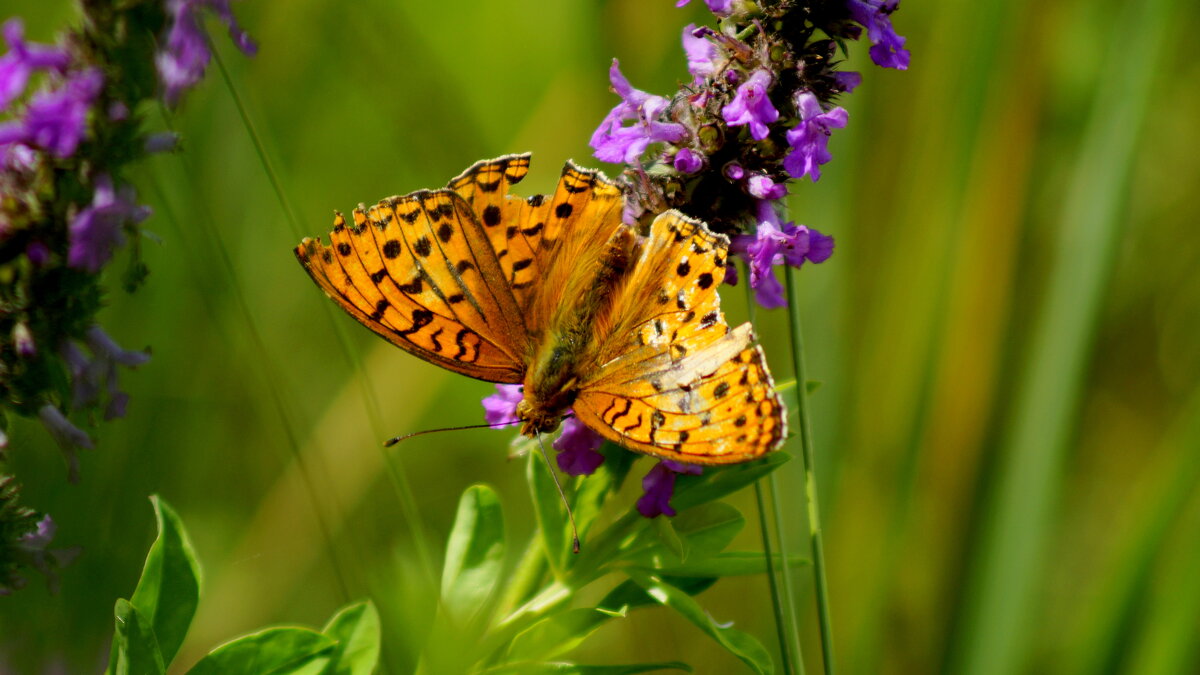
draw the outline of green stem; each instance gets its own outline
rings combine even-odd
[[[411,527],[414,544],[422,570],[429,583],[435,583],[437,578],[432,555],[429,549],[414,495],[403,465],[384,449],[382,444],[379,449],[406,521]],[[239,93],[233,83],[217,49],[210,41],[210,51],[226,86],[237,109],[269,181],[284,212],[294,237],[298,240],[303,236],[303,231],[286,195],[277,174]],[[379,404],[367,384],[367,378],[358,354],[351,346],[342,321],[334,313],[331,303],[321,303],[328,316],[343,350],[351,364],[355,380],[359,385],[371,427],[377,438],[386,437]]]
[[[764,492],[763,479],[756,481],[754,485],[758,510],[760,531],[766,558],[767,573],[783,669],[785,673],[798,672],[803,675],[804,669],[802,654],[798,638],[799,632],[796,617],[794,597],[790,589],[790,572],[787,561],[787,551],[782,542],[782,534],[778,527],[780,523],[773,471]],[[789,610],[790,623],[784,617],[772,551],[770,532],[767,520],[766,491],[770,491],[770,497],[775,509],[776,534],[780,541],[781,564]],[[750,277],[749,264],[743,267],[743,278],[747,280],[744,286],[746,295],[748,318],[753,323],[755,319],[755,304],[753,290],[748,281]]]
[[[833,675],[835,669],[828,589],[826,578],[823,551],[823,540],[820,522],[818,494],[813,455],[813,441],[807,401],[806,368],[799,305],[799,295],[796,289],[794,268],[785,267],[785,276],[790,322],[793,365],[797,389],[799,436],[802,453],[809,523],[811,550],[820,633],[825,675]]]

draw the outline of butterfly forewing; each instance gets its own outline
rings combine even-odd
[[[366,212],[356,208],[354,226],[348,226],[338,214],[328,247],[307,238],[296,249],[297,256],[311,276],[330,297],[371,330],[421,358],[454,371],[488,381],[520,383],[524,372],[523,353],[528,339],[515,298],[502,282],[498,263],[477,220],[463,199],[448,189],[383,200]]]
[[[776,448],[787,433],[784,412],[759,347],[751,345],[753,338],[748,323],[731,332],[720,309],[716,286],[724,276],[728,239],[675,212],[664,213],[655,220],[630,276],[613,303],[613,313],[596,333],[611,337],[596,344],[594,360],[600,365],[583,385],[573,408],[580,420],[603,435],[627,447],[659,456],[694,463],[728,463],[745,461]]]

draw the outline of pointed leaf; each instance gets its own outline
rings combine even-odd
[[[141,578],[129,601],[143,618],[151,623],[156,636],[164,665],[171,662],[183,641],[199,601],[201,583],[199,566],[191,543],[179,517],[165,501],[155,495],[150,498],[155,511],[158,534],[147,556]]]
[[[658,542],[679,561],[686,561],[689,548],[674,527],[670,519],[665,517],[653,518],[654,529]]]
[[[626,675],[665,670],[680,670],[692,673],[692,668],[683,662],[669,662],[620,665],[585,665],[569,663],[519,663],[507,664],[483,671],[488,675],[606,675]]]
[[[695,600],[684,591],[655,576],[645,574],[637,570],[629,570],[630,577],[658,602],[675,610],[761,675],[773,675],[774,665],[767,651],[755,638],[748,634],[729,627],[720,627]]]
[[[188,675],[277,675],[297,673],[317,660],[321,660],[320,668],[324,669],[325,656],[338,645],[335,640],[311,629],[296,627],[275,627],[238,638],[215,649],[188,671]]]
[[[496,493],[486,485],[474,485],[463,493],[448,544],[442,579],[442,595],[444,606],[451,616],[462,621],[470,621],[486,604],[494,589],[503,565],[505,532],[502,510]]]
[[[614,617],[610,614],[590,608],[582,608],[564,611],[542,619],[516,636],[510,644],[507,653],[507,660],[515,662],[534,661],[542,661],[567,653],[576,647],[602,625]]]
[[[323,631],[325,635],[337,641],[337,646],[330,657],[331,661],[328,668],[324,672],[328,675],[367,675],[373,672],[378,663],[380,651],[380,619],[372,602],[366,601],[345,607],[334,616]]]
[[[677,478],[675,494],[671,504],[679,511],[719,499],[748,485],[776,470],[791,458],[784,451],[776,451],[756,461],[708,470],[700,476],[682,475]]]
[[[124,599],[118,599],[114,610],[115,618],[115,629],[112,654],[108,671],[112,675],[155,675],[165,673],[165,666],[151,622],[130,603]]]
[[[673,519],[671,532],[679,538],[679,544],[674,548],[661,532],[642,531],[628,544],[628,550],[620,556],[620,560],[629,561],[644,567],[662,568],[678,566],[689,560],[695,562],[715,555],[728,545],[744,526],[744,517],[734,506],[721,502],[699,505],[682,513]],[[679,554],[680,550],[687,551],[689,558],[685,558]],[[668,520],[664,518],[655,518],[655,522]]]

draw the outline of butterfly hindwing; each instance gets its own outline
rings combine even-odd
[[[470,206],[451,190],[419,192],[382,201],[368,210],[355,209],[353,225],[347,225],[340,214],[336,217],[329,247],[307,238],[296,249],[297,258],[322,289],[349,313],[373,331],[420,358],[463,374],[492,382],[519,383],[524,373],[523,354],[528,339],[515,298],[502,280],[498,262]]]
[[[776,448],[787,433],[784,412],[760,348],[754,345],[749,323],[731,331],[721,311],[716,287],[723,278],[729,243],[724,236],[712,233],[703,224],[671,211],[660,215],[653,224],[627,281],[613,302],[614,312],[596,334],[611,336],[597,344],[592,361],[600,365],[582,385],[573,409],[580,420],[607,438],[641,452],[692,463],[727,463],[745,461]]]

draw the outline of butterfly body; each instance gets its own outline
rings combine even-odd
[[[329,247],[307,238],[295,249],[299,261],[323,290],[360,322],[403,349],[437,365],[486,381],[524,385],[517,413],[527,436],[553,431],[569,411],[596,432],[632,450],[685,462],[715,464],[745,461],[777,447],[786,434],[784,411],[748,323],[731,330],[720,310],[716,287],[723,278],[729,240],[673,210],[658,216],[644,237],[620,221],[621,193],[604,175],[567,164],[554,195],[520,199],[507,191],[527,173],[528,155],[514,155],[477,163],[442,189],[386,199],[369,209],[355,209],[353,227],[337,215]]]

